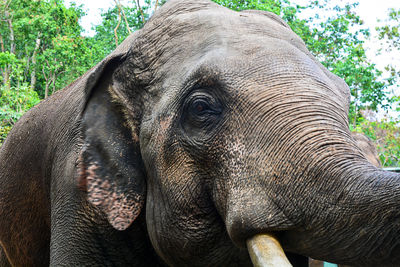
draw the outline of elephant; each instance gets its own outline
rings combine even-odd
[[[9,267],[10,265],[8,260],[3,250],[2,249],[1,245],[0,248],[0,266],[3,267]]]
[[[76,81],[44,100],[28,112],[16,123],[0,150],[0,243],[10,264],[16,266],[252,266],[249,242],[262,235],[274,236],[286,253],[293,255],[292,264],[296,265],[296,258],[308,257],[343,264],[366,266],[392,266],[400,263],[400,176],[373,166],[351,136],[348,124],[350,92],[345,82],[327,70],[307,49],[304,43],[280,17],[269,12],[255,11],[233,11],[206,0],[170,0],[163,5],[142,28],[131,35],[108,56]]]
[[[369,162],[378,168],[381,168],[382,166],[379,159],[378,153],[374,144],[371,139],[370,139],[365,135],[361,133],[357,132],[351,132],[351,135],[355,141],[356,145],[360,148]],[[311,259],[310,259],[309,263],[309,267],[324,267],[324,262]],[[339,265],[339,267],[346,267],[346,265]]]

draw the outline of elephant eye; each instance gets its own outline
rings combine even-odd
[[[186,101],[186,104],[183,110],[182,125],[186,133],[197,136],[209,133],[213,129],[220,119],[223,109],[221,104],[216,98],[209,94],[204,92],[196,92],[189,97]]]
[[[189,104],[188,110],[192,115],[200,117],[205,116],[215,115],[219,115],[222,111],[221,107],[217,101],[212,97],[208,95],[194,95],[190,101]]]
[[[193,107],[195,108],[195,112],[200,113],[201,113],[208,109],[209,108],[208,103],[202,100],[199,100],[193,103]]]
[[[190,112],[195,115],[200,116],[204,115],[208,113],[213,113],[215,112],[210,106],[206,99],[203,99],[199,98],[201,99],[196,99],[193,101],[192,102],[190,106]]]

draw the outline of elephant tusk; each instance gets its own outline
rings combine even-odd
[[[251,259],[255,267],[287,267],[292,266],[286,256],[281,246],[276,238],[271,235],[267,234],[259,234],[247,240],[247,248]]]

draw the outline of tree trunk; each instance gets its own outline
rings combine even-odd
[[[36,81],[36,60],[37,52],[40,46],[41,41],[40,36],[40,32],[36,41],[35,48],[32,57],[32,66],[33,68],[31,74],[31,87],[30,85],[31,90],[33,90],[35,89]]]
[[[44,98],[46,99],[48,96],[49,89],[50,83],[46,82],[48,81],[46,79],[45,86],[45,94]]]
[[[4,54],[5,50],[3,37],[0,33],[0,38],[1,52],[3,52]]]
[[[154,11],[156,11],[158,7],[158,4],[159,0],[156,0]]]
[[[46,74],[46,72],[44,66],[42,66],[42,70],[43,76],[45,79],[45,94],[44,98],[46,99],[48,96],[49,91],[49,87],[51,83],[51,78],[50,80],[51,73],[48,77]]]
[[[5,65],[4,68],[1,68],[1,74],[3,78],[3,83],[5,86],[6,82],[5,84],[7,77],[7,68]],[[3,37],[0,33],[0,42],[1,52],[3,52],[4,54],[5,50]]]
[[[115,2],[120,12],[121,12],[125,22],[129,35],[130,34],[132,33],[127,20],[126,15],[122,6],[123,5],[121,5],[119,0],[115,0]]]
[[[115,39],[116,47],[118,47],[118,36],[117,31],[120,25],[121,21],[121,8],[119,4],[118,6],[117,0],[115,0],[116,6],[117,4],[118,12],[118,22],[115,28],[114,27],[114,31]]]
[[[52,95],[55,91],[55,85],[57,76],[56,75],[54,71],[54,74],[52,76]]]
[[[16,48],[14,34],[12,22],[9,11],[6,10],[5,13],[6,21],[7,21],[10,33],[10,52],[11,54],[15,54],[15,50]],[[12,66],[10,65],[8,65],[5,69],[4,83],[10,90],[11,85],[10,80],[10,75],[12,70]]]
[[[145,18],[143,10],[140,5],[140,4],[139,0],[136,0],[136,2],[137,6],[140,11],[142,17],[143,25],[145,22]]]
[[[7,10],[5,13],[10,32],[10,53],[15,54],[15,51],[16,47],[14,34],[12,22],[11,18],[9,18],[10,16],[9,12]]]

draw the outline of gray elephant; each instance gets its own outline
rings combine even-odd
[[[81,78],[32,109],[15,125],[0,151],[0,242],[12,266],[160,266],[247,266],[252,264],[245,243],[264,233],[274,235],[286,252],[339,263],[366,266],[390,266],[400,263],[400,176],[377,168],[369,163],[352,138],[347,123],[350,94],[348,86],[322,66],[309,52],[302,41],[279,17],[267,12],[252,11],[234,12],[205,0],[169,0],[143,28],[126,39],[114,52]]]
[[[361,133],[355,132],[351,132],[351,134],[356,144],[360,149],[370,163],[379,168],[383,167],[382,166],[379,159],[378,153],[374,144],[371,139],[370,139],[365,135]],[[309,266],[310,267],[323,267],[324,263],[321,261],[310,259]],[[339,267],[346,267],[346,265],[339,265]]]

